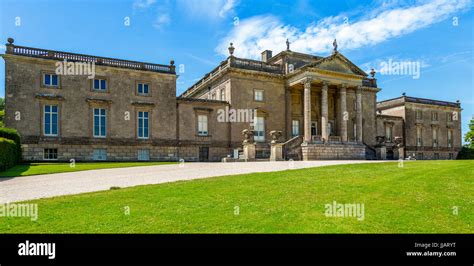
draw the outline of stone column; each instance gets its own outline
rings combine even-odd
[[[311,78],[307,77],[303,82],[304,88],[304,142],[308,143],[311,142]]]
[[[322,122],[321,125],[321,135],[324,142],[328,142],[328,131],[327,133],[328,125],[328,83],[327,81],[323,81],[322,91],[321,96],[321,118]]]
[[[358,86],[356,92],[356,132],[357,134],[356,139],[358,143],[362,143],[363,142],[363,138],[362,137],[363,135],[362,128],[362,87],[360,86]]]
[[[347,142],[348,139],[347,134],[347,123],[348,119],[347,104],[347,95],[346,84],[342,84],[339,90],[340,94],[340,113],[341,111],[340,118],[340,126],[341,138],[342,142]]]
[[[285,94],[286,118],[286,132],[285,136],[287,140],[291,139],[292,137],[292,101],[291,88],[286,88],[285,90]]]

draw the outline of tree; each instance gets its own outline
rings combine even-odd
[[[4,117],[5,113],[4,109],[5,107],[5,103],[4,98],[0,98],[0,127],[3,127],[4,125]]]
[[[470,143],[467,146],[472,149],[474,149],[474,116],[470,121],[469,126],[469,130],[466,134],[464,140],[464,141]]]

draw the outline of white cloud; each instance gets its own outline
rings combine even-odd
[[[304,29],[300,29],[291,25],[286,25],[274,16],[257,16],[243,20],[225,37],[221,41],[215,50],[220,54],[228,56],[227,48],[230,42],[234,43],[236,56],[248,58],[258,58],[262,51],[268,49],[277,52],[285,49],[285,42],[288,37],[291,43],[291,50],[308,53],[328,53],[332,48],[333,38],[337,39],[339,47],[343,50],[348,50],[370,45],[374,45],[389,39],[404,35],[426,27],[445,19],[454,13],[471,7],[471,0],[436,0],[431,2],[407,7],[388,5],[377,8],[377,13],[373,12],[348,24],[344,24],[344,15],[328,17],[309,25]]]
[[[192,17],[209,19],[224,18],[228,15],[235,13],[234,9],[238,4],[240,0],[205,0],[207,1],[199,0],[178,0],[177,2],[178,8],[184,10],[184,13]]]
[[[233,12],[235,7],[238,3],[238,0],[226,0],[224,4],[221,8],[219,12],[219,16],[222,18],[223,18],[229,13]]]
[[[156,29],[161,29],[165,26],[169,25],[170,21],[171,21],[170,18],[169,14],[165,13],[157,16],[157,17],[153,23],[153,27],[158,28]]]
[[[135,0],[133,3],[133,8],[134,10],[139,9],[146,9],[153,5],[156,1],[157,0]]]

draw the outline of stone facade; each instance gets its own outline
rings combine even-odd
[[[404,158],[409,157],[419,159],[455,159],[462,146],[461,119],[461,107],[459,102],[450,102],[411,97],[404,95],[401,97],[380,102],[377,105],[378,114],[377,117],[377,134],[381,136],[385,136],[387,126],[393,127],[392,132],[393,137],[399,136],[403,138],[403,145],[405,148]]]
[[[282,133],[281,150],[284,156],[306,160],[323,159],[361,159],[375,157],[376,136],[385,135],[387,124],[392,127],[391,135],[403,137],[406,154],[423,152],[425,158],[451,158],[460,146],[460,119],[448,122],[442,120],[442,115],[456,110],[460,113],[460,106],[424,103],[395,99],[377,104],[378,87],[373,73],[369,76],[335,49],[331,55],[323,57],[299,53],[287,49],[274,56],[268,50],[263,52],[261,61],[238,58],[233,55],[234,47],[229,47],[230,57],[176,98],[176,74],[173,60],[169,65],[162,65],[31,48],[14,45],[10,38],[5,55],[1,55],[5,59],[6,107],[5,125],[19,130],[23,140],[24,159],[28,161],[55,160],[67,161],[74,159],[79,161],[98,160],[124,161],[145,160],[168,161],[220,161],[225,157],[243,156],[242,131],[246,129],[255,131],[255,158],[270,159],[270,131],[277,131]],[[84,75],[58,75],[55,71],[58,63],[64,62],[95,63],[95,77],[91,79]],[[416,127],[439,128],[439,142],[437,147],[415,147]],[[412,117],[418,109],[426,113],[436,110],[440,113],[440,121],[417,120]],[[57,85],[49,87],[44,80],[56,73]],[[51,119],[49,106],[55,106],[56,119],[52,122],[46,119]],[[54,122],[58,132],[49,135],[46,129]],[[443,142],[447,137],[447,130],[451,130],[451,147]],[[393,144],[386,142],[387,154],[393,154]],[[431,136],[424,130],[423,141],[428,143]],[[107,88],[96,89],[103,86],[95,82],[103,82]],[[231,112],[243,115],[232,118]],[[147,93],[142,92],[146,83]]]

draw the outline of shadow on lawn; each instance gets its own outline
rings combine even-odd
[[[23,173],[29,170],[32,165],[35,165],[33,164],[30,163],[26,164],[22,164],[13,166],[13,167],[1,172],[0,173],[0,181],[4,181],[13,177],[21,176],[22,174]]]
[[[25,163],[23,164],[16,165],[2,172],[0,172],[0,181],[4,181],[14,177],[22,176],[22,174],[30,170],[30,168],[35,166],[42,165],[42,166],[47,165],[58,165],[54,163]]]

